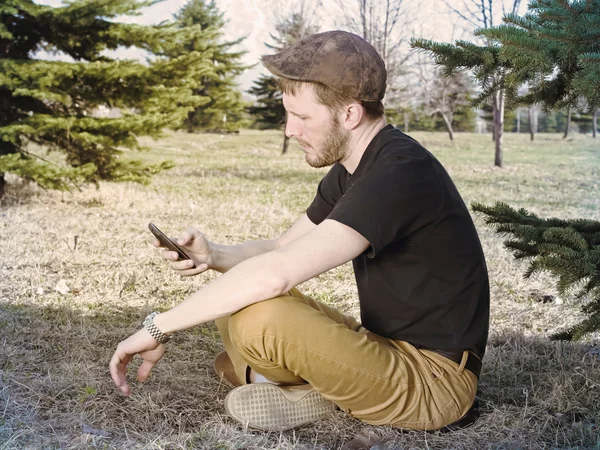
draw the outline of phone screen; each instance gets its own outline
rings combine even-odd
[[[190,258],[181,247],[174,242],[169,238],[157,227],[153,223],[149,223],[148,226],[153,235],[158,239],[162,246],[172,251],[177,252],[179,256],[179,260],[186,260],[190,259]]]

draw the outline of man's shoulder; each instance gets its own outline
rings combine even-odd
[[[383,129],[376,146],[380,147],[379,157],[384,157],[392,155],[403,157],[413,158],[415,157],[428,158],[432,157],[431,153],[414,138],[398,129],[390,125]]]

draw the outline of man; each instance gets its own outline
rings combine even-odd
[[[489,286],[483,252],[469,212],[446,171],[434,157],[418,143],[384,121],[382,101],[385,93],[386,73],[383,61],[371,45],[352,33],[333,31],[312,35],[278,54],[262,58],[265,65],[279,79],[288,116],[285,134],[298,140],[311,167],[333,166],[320,183],[315,198],[303,216],[278,239],[232,246],[218,245],[208,241],[196,228],[187,229],[178,239],[193,260],[177,261],[177,253],[164,250],[161,255],[183,276],[195,275],[211,268],[224,274],[167,312],[148,316],[142,329],[119,344],[110,364],[112,379],[125,395],[131,393],[125,378],[126,366],[136,353],[145,359],[138,370],[138,379],[143,382],[164,351],[169,334],[215,319],[227,352],[219,355],[214,365],[222,379],[236,387],[227,395],[225,408],[232,417],[253,428],[285,430],[325,417],[336,406],[364,422],[425,430],[451,429],[472,423],[477,415],[474,399],[487,339],[489,315]],[[349,261],[353,262],[361,309],[361,322],[301,294],[294,286]]]

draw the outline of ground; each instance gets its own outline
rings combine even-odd
[[[525,281],[522,276],[527,263],[517,262],[502,245],[502,239],[475,217],[489,268],[492,296],[490,337],[480,387],[483,416],[473,428],[449,434],[414,432],[365,425],[339,412],[323,421],[289,433],[262,433],[246,430],[225,415],[223,401],[228,390],[212,372],[212,359],[222,348],[213,323],[177,334],[148,383],[134,383],[132,397],[124,398],[112,385],[107,365],[117,343],[139,328],[141,321],[150,311],[167,309],[211,280],[214,272],[186,280],[176,276],[156,254],[147,225],[151,221],[172,236],[189,225],[197,226],[214,241],[228,243],[277,236],[303,213],[326,169],[310,169],[295,144],[286,156],[278,154],[282,138],[279,132],[243,131],[236,136],[172,134],[160,141],[144,140],[150,151],[131,155],[150,161],[173,160],[177,166],[154,177],[150,185],[104,183],[66,193],[43,191],[12,179],[0,210],[0,449],[26,448],[105,449],[300,449],[527,448],[599,448],[600,442],[600,354],[596,334],[579,343],[553,342],[547,336],[581,318],[580,303],[569,297],[540,302],[544,295],[556,295],[552,278],[544,275]],[[414,133],[414,137],[434,153],[448,169],[467,204],[500,201],[549,217],[600,219],[600,141],[579,135],[563,141],[560,135],[538,135],[533,143],[524,135],[505,135],[504,169],[493,167],[493,143],[488,135],[458,134],[452,144],[443,133]],[[357,294],[350,265],[345,265],[299,286],[306,293],[358,316]]]

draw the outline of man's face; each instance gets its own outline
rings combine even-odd
[[[305,159],[309,165],[316,168],[329,166],[346,158],[348,151],[349,133],[341,125],[338,118],[330,112],[327,107],[317,102],[312,88],[302,88],[294,95],[283,94],[283,102],[288,114],[285,133],[289,137],[295,137],[305,153]]]

